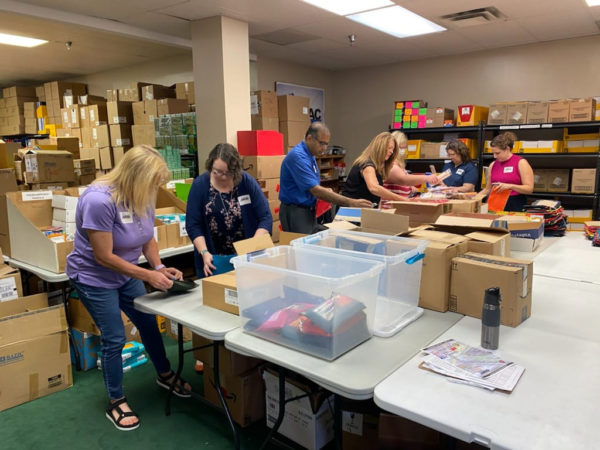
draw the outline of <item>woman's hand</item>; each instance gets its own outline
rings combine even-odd
[[[166,291],[168,289],[173,286],[173,281],[160,271],[148,270],[148,273],[146,281],[153,287],[162,291]]]
[[[182,272],[175,268],[171,267],[164,267],[159,270],[159,272],[163,273],[166,277],[172,280],[181,280],[183,279]]]
[[[432,174],[427,176],[427,182],[433,186],[437,185],[441,182],[440,181],[437,176],[437,175]]]
[[[512,184],[504,183],[493,183],[493,190],[494,190],[498,192],[502,192],[508,190],[512,190]]]
[[[212,270],[216,270],[216,268],[213,264],[213,257],[211,253],[207,251],[202,255],[202,257],[204,264],[203,271],[204,269],[204,275],[207,276],[211,276],[212,274]]]

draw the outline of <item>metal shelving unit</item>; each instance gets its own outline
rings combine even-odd
[[[483,121],[477,126],[405,129],[398,129],[411,138],[421,138],[426,139],[436,135],[440,136],[446,133],[459,133],[463,136],[477,139],[478,151],[477,165],[479,169],[493,160],[493,155],[489,153],[484,153],[484,141],[504,131],[514,131],[521,140],[540,139],[540,135],[551,136],[555,139],[563,139],[563,129],[573,129],[580,133],[600,133],[600,121],[586,122],[530,124],[514,125],[487,125]],[[598,221],[600,217],[600,152],[594,153],[519,153],[519,156],[526,158],[534,168],[596,168],[596,186],[594,194],[555,193],[551,192],[539,193],[534,192],[529,196],[556,198],[581,204],[592,202],[593,218]],[[444,160],[440,159],[407,159],[407,165],[414,165],[427,166],[431,164],[442,164]],[[481,180],[479,180],[476,189],[481,189]]]

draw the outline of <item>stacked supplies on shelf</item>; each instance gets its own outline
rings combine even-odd
[[[490,390],[498,390],[509,393],[513,390],[524,371],[524,367],[501,358],[493,351],[467,345],[452,339],[450,339],[423,349],[426,354],[419,368],[446,376],[448,381],[472,386]]]
[[[567,218],[561,205],[560,201],[544,200],[535,200],[531,205],[526,205],[524,211],[529,215],[539,215],[544,217],[544,236],[564,236],[567,230]]]
[[[122,351],[122,362],[123,372],[127,372],[134,368],[144,364],[149,360],[144,352],[145,348],[143,344],[135,341],[131,341],[126,343]],[[98,369],[102,369],[102,358],[100,352],[97,361],[97,365]]]
[[[587,239],[591,240],[593,246],[600,247],[600,221],[588,221],[584,223],[584,233]]]

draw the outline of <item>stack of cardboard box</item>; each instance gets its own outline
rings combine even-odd
[[[280,201],[278,197],[279,189],[279,185],[280,167],[284,157],[283,152],[283,137],[281,133],[270,130],[257,130],[253,131],[240,131],[237,133],[238,139],[238,151],[244,158],[244,169],[257,180],[263,191],[269,203],[270,210],[273,217],[273,227],[272,231],[273,241],[277,242],[280,229],[279,214]]]
[[[155,119],[162,115],[179,114],[189,112],[189,106],[186,99],[178,99],[170,97],[164,98],[155,98],[153,94],[154,90],[150,90],[151,86],[145,86],[146,95],[142,101],[133,103],[133,123],[132,132],[134,145],[139,145],[144,144],[153,146],[157,145],[155,137],[156,133]],[[155,89],[155,91],[166,95],[163,89]],[[148,99],[147,97],[153,97]]]
[[[279,123],[278,102],[276,93],[273,91],[258,90],[251,93],[251,116],[252,130],[266,130],[279,131]]]
[[[283,143],[285,153],[302,141],[310,124],[310,115],[309,98],[290,95],[283,95],[277,97],[278,104],[279,130],[283,135]]]
[[[175,84],[176,99],[184,99],[188,101],[188,105],[195,105],[195,90],[194,81],[178,83]]]
[[[87,84],[58,81],[44,83],[45,98],[49,124],[52,125],[48,130],[51,134],[56,135],[56,129],[62,128],[63,116],[60,109],[69,108],[72,104],[78,102],[72,100],[87,94]]]
[[[52,226],[61,228],[66,237],[67,242],[74,240],[76,227],[75,219],[77,203],[78,203],[78,197],[59,194],[52,195],[52,205],[53,211]]]
[[[3,98],[0,99],[0,135],[17,135],[25,133],[24,105],[27,102],[34,102],[37,100],[35,91],[35,87],[30,87],[15,86],[3,89]]]

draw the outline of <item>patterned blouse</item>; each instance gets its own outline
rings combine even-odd
[[[208,196],[209,200],[205,207],[205,212],[208,219],[208,223],[211,236],[215,249],[217,255],[228,255],[235,254],[233,243],[244,238],[244,234],[241,207],[237,198],[237,186],[229,193],[221,193],[212,186],[210,186]]]

